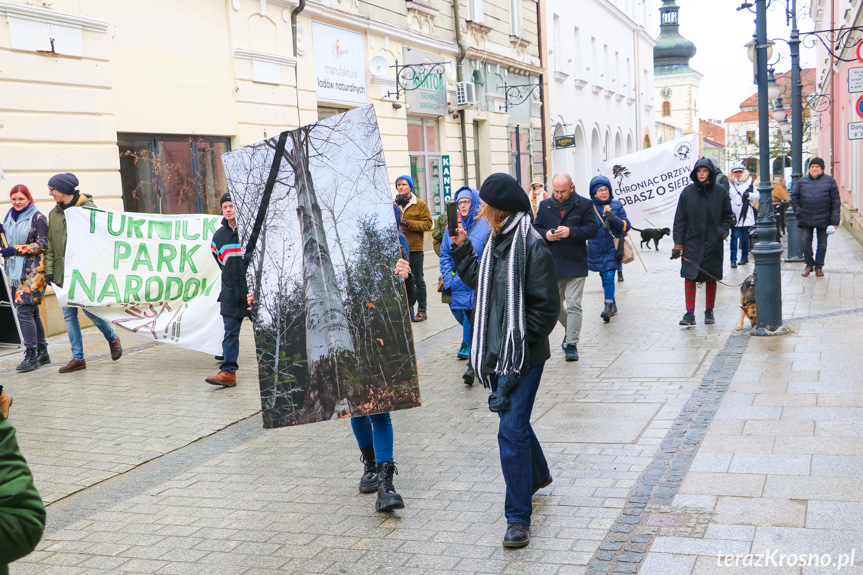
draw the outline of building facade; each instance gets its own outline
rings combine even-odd
[[[759,158],[758,95],[756,91],[740,104],[740,112],[726,119],[724,123],[726,130],[725,162],[729,166],[741,162],[753,173],[757,171]],[[802,92],[804,105],[803,114],[804,135],[803,140],[803,158],[804,164],[814,154],[817,146],[817,123],[808,104],[815,90],[815,68],[801,69]],[[770,123],[770,145],[771,171],[776,174],[783,173],[790,183],[791,151],[790,144],[784,141],[777,122],[771,118]],[[791,72],[787,71],[775,75],[776,80],[782,89],[781,98],[784,109],[791,111]]]
[[[625,155],[650,146],[655,140],[652,79],[654,41],[647,32],[651,15],[647,0],[548,0],[546,10],[546,28],[549,41],[548,69],[549,73],[552,143],[552,172],[567,172],[572,176],[578,192],[586,195],[590,178],[597,173],[597,167],[600,162]]]
[[[534,0],[308,0],[300,12],[297,0],[154,0],[144,3],[66,0],[47,3],[0,0],[0,85],[4,98],[0,135],[0,162],[8,183],[28,184],[44,209],[51,208],[44,184],[53,173],[71,171],[79,176],[82,191],[93,194],[101,208],[168,213],[219,212],[218,199],[225,188],[219,155],[223,152],[358,106],[373,103],[378,117],[391,179],[412,172],[420,195],[438,212],[448,193],[467,181],[473,185],[494,171],[509,171],[526,182],[543,168],[539,89],[518,104],[506,105],[503,85],[539,84],[542,72],[539,23],[541,4]],[[419,89],[404,91],[396,86],[396,60],[400,64],[445,63],[443,75],[432,74]],[[457,106],[457,80],[471,82],[476,98],[463,107]],[[0,195],[0,209],[8,200]]]
[[[0,0],[0,92],[3,102],[0,118],[0,162],[7,191],[15,184],[27,184],[44,213],[53,207],[45,184],[57,172],[75,172],[83,193],[92,194],[100,208],[155,213],[220,213],[219,198],[226,190],[220,154],[361,105],[375,106],[391,183],[401,174],[412,174],[417,192],[437,215],[461,184],[477,185],[491,173],[502,171],[518,176],[525,186],[544,170],[541,103],[543,68],[540,25],[544,0],[307,0],[301,10],[297,0],[150,0],[141,4],[103,0],[57,0],[50,3],[19,0]],[[421,74],[440,62],[443,67],[414,84],[398,62],[423,66]],[[505,98],[505,86],[538,86],[521,98]],[[0,194],[0,212],[5,214],[9,199],[7,193]],[[468,92],[460,106],[457,90]]]
[[[863,146],[859,138],[863,138],[863,118],[860,111],[860,80],[856,80],[857,86],[850,86],[850,75],[859,72],[862,65],[856,58],[856,44],[844,45],[840,43],[831,46],[834,52],[828,52],[820,42],[815,42],[818,50],[816,78],[817,82],[817,97],[813,102],[818,129],[817,154],[825,160],[826,172],[836,179],[843,202],[843,221],[859,241],[863,242],[863,221],[857,211],[863,203],[863,188],[861,184],[861,164],[863,160]],[[863,27],[863,5],[859,1],[843,0],[812,0],[811,13],[817,30]],[[854,40],[860,38],[858,33],[849,35]]]
[[[654,89],[657,106],[657,121],[679,129],[683,135],[698,133],[700,120],[698,104],[700,81],[704,76],[690,67],[690,61],[697,51],[694,43],[680,35],[679,28],[680,8],[674,0],[664,0],[660,12],[660,32],[654,51]]]

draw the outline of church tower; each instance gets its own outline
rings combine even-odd
[[[661,19],[660,33],[654,51],[654,100],[656,104],[657,136],[664,141],[671,137],[662,138],[662,133],[669,135],[669,127],[674,131],[680,130],[683,134],[698,133],[699,127],[698,99],[700,82],[703,76],[689,65],[696,52],[695,44],[681,35],[679,31],[679,15],[680,9],[675,0],[664,0],[660,9]]]

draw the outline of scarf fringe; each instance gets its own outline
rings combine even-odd
[[[530,216],[525,212],[518,212],[510,216],[503,224],[501,234],[515,233],[506,261],[507,268],[505,322],[504,331],[494,372],[500,375],[516,374],[521,371],[526,356],[525,334],[524,283],[526,265],[527,237],[531,224]],[[490,235],[485,245],[480,263],[475,304],[475,317],[472,336],[473,341],[470,362],[484,387],[489,388],[490,384],[482,368],[487,349],[486,337],[488,318],[489,293],[492,279],[491,274],[494,246],[493,235]]]

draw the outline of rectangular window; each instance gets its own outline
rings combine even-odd
[[[560,18],[557,14],[553,14],[553,43],[552,50],[554,61],[554,71],[563,71],[564,65],[564,51],[562,43],[560,24]]]
[[[327,118],[349,111],[348,108],[340,108],[332,107],[318,106],[317,110],[319,122]]]
[[[592,82],[594,85],[598,85],[599,75],[598,71],[597,48],[597,42],[595,37],[591,37],[591,65],[593,69],[591,77]]]
[[[469,20],[477,22],[482,22],[484,18],[484,11],[483,0],[469,0],[468,11],[468,16]]]
[[[436,119],[429,118],[407,117],[408,142],[411,171],[411,176],[415,183],[414,194],[428,204],[433,216],[439,215],[443,210],[442,156],[440,150],[439,124]]]
[[[520,36],[521,32],[522,16],[522,0],[510,0],[511,10],[511,34],[514,36]]]
[[[120,171],[125,211],[170,214],[185,214],[198,213],[221,214],[219,198],[228,191],[220,154],[230,151],[229,138],[192,136],[137,134],[118,134],[118,144],[120,155]]]
[[[580,35],[580,29],[576,26],[573,31],[574,32],[573,39],[574,44],[573,45],[573,59],[574,69],[576,77],[581,78],[582,76],[582,64],[581,51],[582,49]]]
[[[522,188],[526,191],[530,183],[530,174],[531,156],[528,146],[530,135],[530,129],[528,126],[512,125],[509,128],[510,142],[510,175],[516,179],[520,184]]]
[[[747,131],[746,134],[746,139],[748,144],[755,144],[755,131]]]

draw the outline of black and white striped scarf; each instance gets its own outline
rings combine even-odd
[[[514,236],[505,263],[507,271],[506,291],[507,295],[502,328],[503,333],[495,371],[498,376],[517,375],[521,370],[526,356],[525,333],[524,285],[526,264],[527,238],[531,225],[531,217],[525,212],[519,212],[511,215],[505,220],[497,237],[502,237],[514,231]],[[483,361],[487,351],[486,338],[489,310],[489,294],[491,287],[495,245],[495,235],[490,235],[485,245],[480,263],[476,294],[470,363],[485,388],[489,388],[490,384],[483,370]]]

